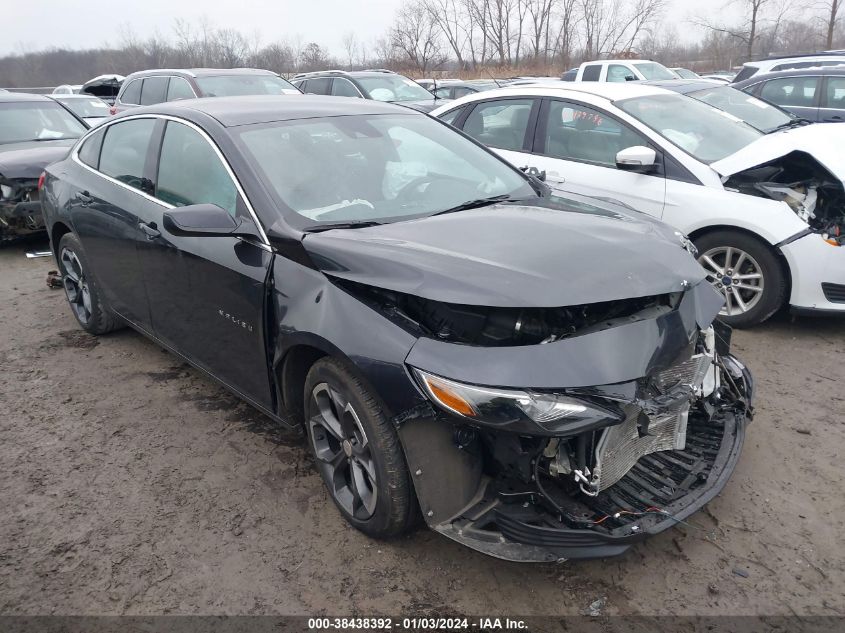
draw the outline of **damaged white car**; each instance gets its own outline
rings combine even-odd
[[[746,94],[748,110],[775,119],[766,131],[735,115],[691,97],[652,85],[585,83],[574,87],[526,86],[496,90],[466,97],[431,112],[492,148],[519,167],[543,175],[553,189],[619,200],[665,221],[690,237],[699,251],[699,261],[709,273],[709,280],[726,296],[721,318],[733,326],[749,326],[762,322],[787,303],[795,312],[845,312],[845,155],[845,127],[832,124],[808,125]]]

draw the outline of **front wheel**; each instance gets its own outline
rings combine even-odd
[[[410,478],[396,432],[376,399],[344,362],[325,357],[314,364],[307,375],[304,394],[307,433],[310,447],[321,475],[334,502],[349,523],[371,537],[382,538],[395,536],[408,530],[413,521],[415,499]]]
[[[708,279],[725,298],[725,304],[720,313],[720,319],[732,327],[748,327],[765,321],[783,305],[786,287],[783,269],[771,249],[761,241],[749,235],[734,231],[716,231],[705,235],[695,241],[699,254],[699,263],[706,269]]]

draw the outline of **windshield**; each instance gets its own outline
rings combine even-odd
[[[654,62],[641,62],[633,64],[638,71],[644,76],[646,80],[654,80],[675,79],[676,77],[672,72],[662,65]]]
[[[727,86],[718,86],[688,93],[688,96],[724,111],[744,121],[760,131],[767,133],[796,121],[796,117],[773,105],[743,92]]]
[[[56,99],[66,106],[79,117],[86,118],[105,117],[109,115],[109,108],[108,104],[101,100],[96,98],[68,98],[56,97]]]
[[[664,137],[670,142],[704,163],[714,162],[734,153],[762,136],[760,131],[731,114],[680,94],[660,94],[617,101],[615,105]]]
[[[245,127],[238,135],[253,166],[272,188],[283,210],[294,211],[295,215],[288,214],[296,226],[313,228],[322,223],[355,222],[387,222],[434,214],[472,201],[494,196],[531,197],[537,194],[520,173],[444,124],[426,116],[414,114],[344,116],[276,122]]]
[[[675,68],[671,69],[681,78],[688,79],[695,79],[700,78],[698,74],[690,70],[683,68]]]
[[[54,140],[79,138],[86,132],[87,128],[59,104],[45,101],[46,102],[14,102],[0,103],[0,144],[39,140]]]
[[[356,81],[372,99],[380,101],[391,102],[432,100],[432,94],[415,82],[401,75],[389,74],[375,76],[356,77]]]
[[[275,95],[301,92],[287,81],[274,75],[256,74],[258,75],[225,75],[197,77],[195,80],[201,91],[203,96],[212,97],[259,95]]]

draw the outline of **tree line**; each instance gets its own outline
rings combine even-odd
[[[170,35],[141,38],[124,28],[117,46],[82,50],[53,49],[15,54],[0,58],[0,87],[52,86],[64,83],[79,84],[94,76],[109,73],[127,74],[140,69],[163,67],[261,67],[286,75],[329,68],[385,67],[416,76],[439,72],[462,76],[504,76],[510,74],[557,75],[585,60],[612,56],[641,57],[700,70],[728,69],[745,61],[773,55],[845,47],[845,33],[840,22],[840,0],[729,0],[724,12],[690,14],[682,24],[669,24],[664,18],[667,0],[403,0],[387,33],[366,43],[352,31],[343,36],[341,50],[331,51],[323,44],[298,37],[263,43],[258,36],[215,26],[207,20],[174,20]],[[702,34],[695,42],[682,35],[682,30],[692,28]],[[720,17],[724,14],[741,14],[739,19],[728,23]]]

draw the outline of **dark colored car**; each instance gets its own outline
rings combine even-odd
[[[88,130],[88,126],[64,106],[45,96],[19,93],[1,93],[0,98],[0,241],[43,231],[44,225],[39,201],[37,184],[41,173],[48,164],[57,161],[66,156],[72,144]]]
[[[437,98],[448,100],[458,99],[467,95],[494,89],[504,85],[491,80],[487,81],[483,80],[470,80],[470,81],[439,83],[432,87],[431,91]]]
[[[260,95],[300,94],[300,91],[289,82],[273,72],[259,69],[223,69],[201,68],[199,69],[159,69],[136,72],[126,77],[114,102],[111,115],[140,106],[193,98]]]
[[[298,74],[292,79],[292,83],[307,94],[324,95],[359,98],[398,104],[424,112],[429,112],[445,101],[437,97],[411,79],[385,69],[375,69],[363,71],[349,71],[333,70]]]
[[[67,159],[48,167],[42,192],[44,212],[70,306],[83,329],[99,335],[127,323],[213,377],[280,424],[303,431],[334,503],[353,526],[374,537],[394,536],[410,529],[419,511],[433,529],[473,548],[501,558],[532,561],[612,555],[690,515],[722,489],[739,459],[752,393],[751,376],[729,352],[729,330],[712,325],[722,303],[677,232],[628,208],[582,197],[550,198],[546,187],[444,123],[412,110],[378,102],[307,96],[297,99],[264,97],[206,99],[162,104],[111,119],[84,137]]]
[[[845,66],[819,67],[796,69],[757,75],[747,80],[733,83],[733,87],[775,104],[804,119],[814,122],[845,122]]]
[[[718,83],[703,79],[686,79],[651,81],[641,82],[644,84],[658,86],[690,97],[719,109],[747,123],[758,130],[767,134],[788,128],[806,125],[808,121],[791,113],[777,105],[741,91],[734,84],[730,85]]]

